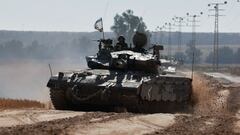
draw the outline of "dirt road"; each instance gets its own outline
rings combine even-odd
[[[194,75],[194,95],[193,97],[195,104],[192,112],[182,114],[169,114],[165,113],[149,114],[118,113],[92,112],[57,111],[57,110],[30,109],[22,110],[0,110],[0,134],[43,134],[88,134],[92,135],[99,134],[110,135],[114,134],[121,135],[130,134],[128,135],[151,134],[173,134],[177,135],[182,134],[240,134],[240,88],[236,82],[228,80],[228,84],[222,82],[216,76],[206,75]]]
[[[222,83],[225,83],[223,82],[221,82],[221,80],[224,81],[224,79],[226,84],[228,82],[229,83],[233,83],[231,84],[236,83],[240,83],[240,76],[236,76],[229,74],[225,73],[211,72],[205,72],[204,74],[208,76],[210,76],[216,79]]]
[[[66,111],[44,110],[6,110],[1,112],[0,119],[1,123],[0,124],[0,134],[36,134],[94,134],[102,134],[106,135],[117,134],[128,134],[135,135],[149,133],[153,132],[158,129],[162,129],[171,125],[175,122],[175,115],[171,114],[158,114],[144,115],[128,113],[115,113],[93,112],[80,112]]]

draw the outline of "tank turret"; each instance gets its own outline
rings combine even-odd
[[[99,50],[96,56],[87,56],[86,58],[89,68],[94,69],[108,69],[129,70],[133,70],[138,71],[155,73],[159,73],[160,69],[159,52],[160,50],[162,50],[158,48],[163,46],[156,46],[156,45],[153,47],[154,53],[148,53],[143,47],[146,45],[147,41],[147,37],[146,35],[142,33],[136,32],[136,33],[133,37],[134,48],[130,48],[123,50],[118,51],[114,51],[112,44],[108,45],[103,49],[99,49]],[[101,42],[99,43],[101,44],[105,44],[107,43]]]

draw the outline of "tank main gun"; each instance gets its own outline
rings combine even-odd
[[[159,61],[160,54],[160,50],[162,50],[164,46],[157,45],[153,46],[153,53],[149,53],[148,51],[143,48],[146,44],[147,42],[147,36],[143,33],[136,32],[136,33],[133,38],[134,48],[129,48],[122,50],[118,51],[114,51],[112,44],[112,40],[98,40],[99,44],[99,50],[96,56],[87,56],[86,58],[88,65],[89,68],[94,69],[110,69],[121,70],[140,71],[152,73],[159,73],[161,64],[160,59]]]

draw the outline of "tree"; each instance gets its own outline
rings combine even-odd
[[[185,62],[186,58],[186,55],[182,52],[176,52],[174,56],[174,58],[175,58],[180,61]]]
[[[187,48],[185,52],[187,59],[186,57],[186,62],[189,63],[191,63],[193,59],[193,51],[194,53],[194,62],[196,63],[200,63],[201,61],[201,57],[202,53],[201,50],[195,47],[193,47],[193,45],[191,44],[193,44],[191,40],[187,45]]]
[[[240,62],[240,48],[238,48],[238,49],[234,56],[235,62],[239,64]]]
[[[39,43],[37,40],[33,40],[31,44],[32,45],[27,46],[25,49],[27,53],[29,58],[42,59],[46,59],[52,57],[50,56],[51,54],[50,50],[51,51],[49,46],[47,46],[40,44]]]
[[[22,42],[18,40],[11,40],[6,42],[5,42],[1,48],[2,48],[2,54],[0,54],[4,57],[11,58],[20,58],[24,57],[25,53],[24,50],[24,46]]]
[[[205,62],[208,63],[213,63],[213,52],[210,52],[208,56],[206,57]]]
[[[234,63],[235,59],[234,60],[234,55],[233,50],[229,47],[221,47],[223,48],[219,48],[218,55],[218,59],[220,64],[230,64]],[[212,63],[213,59],[213,52],[210,52],[206,59],[207,64],[208,63]]]
[[[223,64],[232,64],[234,61],[234,55],[233,50],[229,47],[223,47],[219,49],[219,62]]]
[[[98,45],[97,47],[97,42],[90,41],[92,40],[90,38],[86,36],[81,36],[83,37],[77,38],[72,40],[72,42],[70,46],[70,51],[75,53],[78,57],[80,53],[81,54],[88,55],[96,52]]]
[[[114,18],[114,24],[111,28],[116,34],[117,36],[122,35],[129,38],[133,35],[135,31],[144,32],[146,32],[147,26],[146,28],[146,24],[143,22],[143,18],[141,17],[135,16],[133,11],[131,10],[126,10],[126,11],[121,14],[122,15],[116,14],[116,16]]]

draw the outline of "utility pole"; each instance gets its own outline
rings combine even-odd
[[[214,21],[214,37],[213,52],[213,69],[214,71],[218,71],[219,65],[219,50],[218,52],[219,46],[219,17],[224,15],[220,15],[219,12],[219,11],[223,11],[225,9],[220,9],[219,6],[224,5],[228,4],[227,3],[227,1],[226,1],[222,3],[212,3],[208,4],[209,8],[211,6],[213,6],[213,9],[209,9],[209,11],[214,11],[215,13],[214,15],[210,15],[208,16],[213,16],[215,18]]]
[[[187,13],[187,16],[191,18],[192,19],[187,21],[191,23],[191,25],[188,25],[192,27],[192,73],[191,77],[193,78],[193,74],[195,61],[195,57],[196,45],[196,27],[199,27],[199,25],[197,25],[197,22],[199,22],[197,19],[197,17],[201,17],[199,16],[203,14],[203,12],[200,12],[200,14],[191,14]]]
[[[166,29],[168,29],[168,57],[171,58],[172,54],[172,50],[171,43],[172,45],[171,41],[172,43],[171,36],[172,24],[170,23],[165,23]]]
[[[162,44],[163,44],[163,31],[165,27],[166,26],[163,26],[159,28],[159,33],[160,31],[159,36],[159,43]]]
[[[192,28],[192,46],[194,50],[192,51],[195,51],[196,47],[196,27],[199,27],[199,25],[197,25],[197,22],[201,22],[200,21],[196,19],[199,17],[204,13],[202,12],[199,13],[201,14],[191,14],[187,13],[187,16],[191,18],[190,21],[188,18],[188,22],[192,24],[187,26],[193,27]]]
[[[160,27],[158,25],[155,30],[155,43],[157,44],[159,42],[158,35],[159,30],[160,32]]]
[[[181,52],[182,40],[182,27],[186,25],[183,25],[184,22],[185,24],[184,19],[183,17],[175,17],[171,19],[174,21],[174,26],[177,26],[178,28],[178,52]]]

